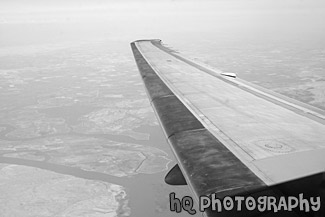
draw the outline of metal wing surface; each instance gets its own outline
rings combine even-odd
[[[318,185],[322,182],[321,175],[325,168],[325,112],[321,110],[249,83],[231,74],[223,73],[210,67],[186,58],[162,45],[160,40],[139,40],[130,44],[152,105],[178,162],[182,173],[197,199],[202,195],[216,193],[221,197],[227,196],[251,194],[273,186],[281,186],[274,191],[286,189],[281,187],[295,186],[294,180],[302,180],[293,192],[303,185],[309,190],[316,186],[307,186],[306,182],[312,185]],[[313,179],[303,179],[307,177],[313,177]],[[318,191],[317,188],[310,191]]]

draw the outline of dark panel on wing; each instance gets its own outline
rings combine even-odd
[[[203,129],[203,126],[195,117],[171,91],[164,83],[150,66],[136,47],[133,42],[131,45],[138,67],[140,72],[153,105],[156,110],[167,137],[179,132],[190,130]]]
[[[180,163],[187,174],[186,175],[190,181],[195,191],[200,195],[208,195],[214,192],[222,192],[228,195],[235,195],[232,193],[243,193],[266,185],[253,173],[231,152],[206,129],[201,129],[203,130],[179,132],[168,139],[171,143]],[[220,193],[219,196],[227,196]]]
[[[204,127],[188,109],[183,104],[175,95],[171,96],[154,99],[152,103],[156,110],[162,125],[166,134],[168,138],[173,134],[190,130],[194,130],[203,129]]]
[[[150,66],[136,47],[134,43],[131,44],[131,45],[134,56],[139,70],[145,85],[151,101],[155,99],[156,98],[162,97],[170,95],[174,95],[170,90],[161,80]]]

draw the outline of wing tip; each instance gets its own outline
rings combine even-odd
[[[162,40],[160,39],[140,39],[138,40],[133,41],[129,44],[133,44],[137,42],[149,41],[150,42],[157,42],[161,43]]]

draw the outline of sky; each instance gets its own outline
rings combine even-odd
[[[79,1],[73,0],[67,1],[13,0],[15,1],[3,0],[0,4],[0,23],[58,23],[67,25],[73,23],[77,29],[80,27],[93,29],[97,27],[99,31],[103,31],[107,30],[104,26],[117,30],[115,34],[129,32],[129,35],[133,35],[137,36],[139,32],[146,34],[156,34],[184,31],[202,31],[211,33],[221,30],[225,30],[256,31],[261,28],[280,29],[295,29],[309,25],[309,31],[317,31],[316,27],[320,27],[325,15],[324,14],[325,2],[321,0],[315,0],[311,1],[305,0],[248,0],[242,1],[238,0],[226,1],[222,0],[216,1],[175,1],[163,0],[165,1],[125,0],[120,1],[106,0],[89,1],[83,0]]]

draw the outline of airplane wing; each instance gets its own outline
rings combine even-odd
[[[319,194],[323,180],[322,175],[325,168],[325,112],[321,110],[249,83],[239,78],[233,73],[224,73],[205,65],[186,58],[161,44],[161,40],[139,40],[131,43],[131,47],[139,70],[146,88],[148,96],[178,162],[179,167],[195,197],[199,201],[200,196],[216,193],[220,197],[240,195],[259,195],[263,194],[278,195],[298,195],[301,191],[307,195]],[[261,213],[248,212],[242,215],[238,214],[230,216],[261,216]],[[285,216],[304,216],[305,212],[298,212],[298,215],[291,212]],[[208,211],[207,216],[215,216]]]

